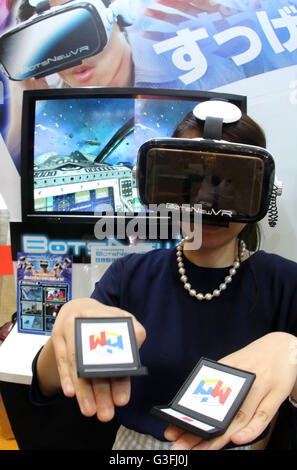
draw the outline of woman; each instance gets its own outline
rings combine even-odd
[[[37,358],[32,390],[35,401],[47,399],[56,395],[61,387],[65,397],[76,397],[82,413],[86,416],[96,415],[100,421],[107,422],[115,416],[121,424],[113,449],[210,449],[233,448],[246,445],[250,448],[265,448],[272,426],[268,426],[276,415],[279,408],[290,394],[292,404],[297,398],[297,340],[297,263],[260,251],[252,252],[255,248],[255,235],[251,244],[248,233],[254,230],[240,223],[230,223],[229,227],[202,226],[202,244],[200,250],[186,250],[182,242],[177,249],[156,250],[143,255],[134,254],[115,261],[96,285],[91,299],[80,299],[72,301],[62,307],[55,323],[52,335]],[[229,365],[254,372],[257,377],[239,412],[223,435],[208,441],[170,425],[149,413],[152,406],[170,402],[201,356],[220,361]],[[111,379],[78,379],[76,373],[73,331],[74,317],[106,317],[132,315],[142,364],[148,368],[148,377]],[[224,126],[222,139],[260,146],[265,145],[265,138],[260,127],[244,114],[239,122]],[[174,137],[193,138],[203,136],[200,122],[191,113],[176,129]],[[228,278],[232,267],[235,271],[230,282]],[[190,287],[185,288],[185,277]]]

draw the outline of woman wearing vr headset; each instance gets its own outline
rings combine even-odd
[[[106,423],[115,417],[121,425],[113,449],[157,449],[188,450],[233,448],[266,449],[280,406],[286,407],[290,431],[285,437],[288,448],[296,445],[297,353],[297,283],[297,264],[278,256],[255,250],[256,240],[248,225],[235,222],[227,226],[202,225],[202,244],[199,249],[191,250],[180,244],[177,249],[154,250],[144,255],[134,254],[115,261],[96,285],[91,299],[72,300],[62,307],[55,323],[51,337],[34,361],[34,373],[31,391],[33,402],[44,403],[76,397],[82,414]],[[256,379],[240,409],[224,434],[207,441],[149,414],[153,406],[170,401],[201,356],[212,358],[225,364],[255,373]],[[114,317],[131,315],[142,362],[148,369],[148,377],[84,379],[77,377],[74,344],[74,317]],[[237,122],[223,126],[222,140],[265,147],[265,136],[257,124],[244,114]],[[174,135],[187,139],[203,137],[203,127],[192,113],[178,127]],[[184,288],[186,280],[194,287]],[[202,292],[213,292],[210,298]]]

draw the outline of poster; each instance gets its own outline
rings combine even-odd
[[[17,260],[17,323],[19,332],[50,335],[56,318],[60,309],[65,303],[71,299],[72,261],[71,257],[67,256],[60,256],[49,254],[32,254],[19,252]]]
[[[123,243],[119,240],[115,239],[109,239],[105,241],[94,244],[90,247],[91,256],[91,260],[89,272],[90,276],[90,291],[93,291],[96,282],[102,277],[105,272],[113,262],[122,257],[135,253],[140,254],[144,254],[151,250],[165,248],[172,248],[179,242],[175,240],[164,242],[160,241],[142,240],[136,238],[130,241],[132,242],[128,245]]]

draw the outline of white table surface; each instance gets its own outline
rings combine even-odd
[[[0,381],[30,385],[32,378],[32,362],[37,352],[46,342],[49,338],[49,336],[34,334],[19,333],[17,330],[17,326],[16,324],[0,347]]]

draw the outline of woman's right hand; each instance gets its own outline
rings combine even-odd
[[[96,414],[100,421],[110,421],[114,415],[114,406],[124,406],[130,401],[130,377],[102,378],[94,378],[90,379],[78,378],[76,370],[76,362],[74,332],[74,318],[79,317],[89,318],[131,316],[139,349],[146,337],[145,328],[130,313],[117,308],[104,305],[93,299],[85,298],[70,301],[61,308],[58,315],[50,338],[45,345],[39,356],[37,363],[37,375],[41,392],[46,396],[55,395],[61,386],[64,394],[68,397],[76,396],[82,414],[86,416],[92,416]]]

